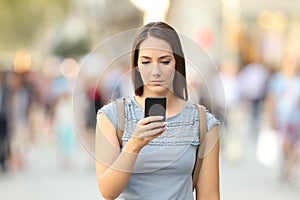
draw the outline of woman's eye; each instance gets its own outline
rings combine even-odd
[[[145,65],[151,63],[148,61],[142,61],[141,64]]]
[[[169,61],[162,61],[161,63],[165,65],[167,65],[171,62]]]

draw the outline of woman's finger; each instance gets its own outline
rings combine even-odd
[[[151,137],[155,136],[157,137],[158,135],[163,133],[166,129],[165,125],[164,127],[159,128],[155,129],[153,129],[146,131],[143,133],[142,137]]]
[[[161,116],[151,116],[147,117],[143,119],[138,122],[138,125],[145,125],[152,122],[157,121],[159,121],[163,119],[165,117]]]
[[[149,130],[158,128],[166,126],[167,123],[165,122],[152,122],[146,125],[145,126],[145,130]]]

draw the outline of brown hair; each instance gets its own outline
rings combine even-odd
[[[163,22],[152,22],[143,26],[138,32],[136,36],[133,44],[131,61],[132,72],[132,76],[135,92],[135,94],[139,96],[143,94],[143,82],[140,73],[137,69],[140,44],[149,37],[154,37],[165,41],[170,44],[174,55],[175,61],[175,73],[173,81],[173,85],[174,93],[179,98],[187,100],[188,99],[186,77],[185,64],[185,60],[180,40],[178,35],[176,31],[172,27],[167,24]]]

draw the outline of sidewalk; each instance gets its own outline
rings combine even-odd
[[[279,170],[278,164],[270,168],[265,167],[256,162],[254,157],[248,154],[238,163],[234,164],[230,164],[223,161],[221,164],[221,191],[222,199],[227,200],[298,200],[300,196],[300,183],[299,179],[295,185],[290,185],[287,183],[281,183],[279,180]]]
[[[32,149],[29,158],[29,164],[22,172],[9,173],[4,175],[0,173],[0,200],[18,200],[22,199],[39,200],[94,200],[101,200],[100,194],[96,182],[94,164],[91,158],[83,151],[77,155],[77,163],[67,171],[60,168],[57,163],[56,152],[55,146],[48,144],[38,144]],[[278,165],[271,168],[266,168],[260,165],[255,160],[254,153],[254,147],[250,142],[244,144],[243,154],[240,160],[234,164],[228,162],[221,156],[221,163],[220,167],[221,171],[221,190],[222,200],[298,200],[300,196],[300,180],[296,185],[292,186],[285,184],[280,184],[278,178]]]
[[[235,162],[229,162],[230,159],[225,159],[225,155],[224,150],[221,155],[221,189],[222,199],[227,200],[296,200],[300,199],[300,169],[298,173],[298,180],[294,185],[290,185],[287,183],[280,182],[279,175],[279,162],[280,158],[278,158],[272,166],[268,167],[261,165],[256,158],[256,142],[258,134],[250,131],[249,117],[247,113],[249,113],[247,105],[241,105],[237,106],[235,110],[227,115],[231,129],[230,134],[223,133],[221,142],[223,146],[226,145],[231,145],[232,151]],[[261,118],[261,126],[268,124],[262,119],[266,119],[262,113]]]
[[[78,162],[73,165],[69,170],[62,169],[57,163],[56,151],[55,146],[47,145],[42,146],[40,145],[33,148],[31,154],[29,157],[30,164],[20,172],[10,172],[7,174],[0,174],[0,199],[5,200],[18,200],[22,199],[35,200],[87,200],[92,200],[101,199],[98,190],[95,176],[95,172],[92,160],[88,161],[88,157],[81,154],[78,155]]]

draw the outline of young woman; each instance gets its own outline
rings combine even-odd
[[[121,148],[119,144],[116,130],[118,126],[117,121],[118,117],[116,104],[112,102],[104,106],[98,111],[96,133],[96,170],[98,185],[102,195],[107,200],[119,197],[126,199],[135,200],[157,199],[168,200],[180,199],[185,200],[193,199],[192,174],[196,157],[196,151],[200,141],[199,134],[199,119],[197,106],[188,101],[186,77],[185,72],[185,61],[179,37],[175,30],[167,24],[162,22],[152,22],[144,26],[139,30],[133,43],[132,58],[132,78],[136,95],[126,98],[124,105],[125,114],[125,123]],[[207,110],[206,114],[207,130],[207,136],[210,146],[205,154],[196,187],[196,199],[215,200],[219,199],[219,157],[218,122]],[[159,116],[144,117],[144,106],[145,98],[151,96],[163,96],[167,97],[166,122],[157,122],[163,118]]]

